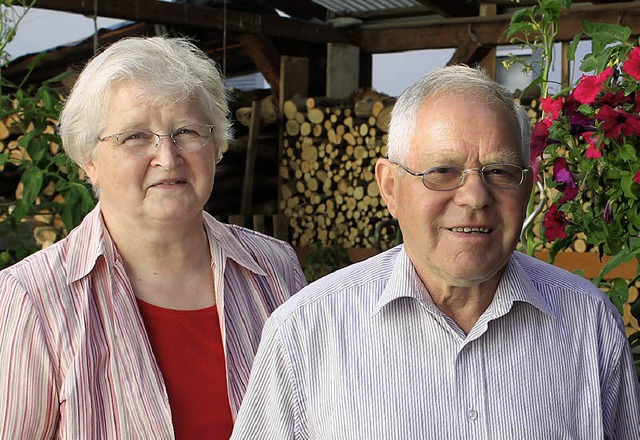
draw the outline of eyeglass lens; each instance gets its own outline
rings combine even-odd
[[[180,150],[188,152],[198,150],[206,145],[209,140],[212,129],[210,125],[190,125],[178,129],[169,135],[156,134],[148,131],[129,131],[118,134],[115,138],[118,146],[134,156],[145,156],[152,153],[163,137],[170,137],[172,141]]]
[[[523,170],[516,165],[506,164],[497,164],[495,165],[488,165],[478,169],[471,169],[467,170],[457,167],[435,167],[430,169],[425,172],[422,178],[424,184],[427,188],[435,190],[447,190],[456,188],[462,185],[466,177],[466,174],[473,171],[478,171],[481,175],[484,182],[488,185],[495,188],[504,189],[517,187],[522,183],[523,175]]]

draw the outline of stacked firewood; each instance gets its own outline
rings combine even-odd
[[[355,94],[353,98],[346,100],[295,97],[284,102],[284,119],[283,156],[280,169],[281,187],[281,210],[289,217],[292,244],[305,246],[317,242],[323,244],[341,242],[347,247],[374,247],[376,225],[390,216],[379,195],[379,190],[374,175],[374,168],[377,158],[386,155],[386,142],[390,113],[395,100],[384,95],[367,90]]]

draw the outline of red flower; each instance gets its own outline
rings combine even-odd
[[[542,224],[545,229],[544,234],[546,239],[550,242],[560,238],[566,238],[567,236],[565,229],[567,223],[565,213],[559,210],[557,205],[554,202],[550,207],[549,211],[545,215]]]
[[[639,170],[635,173],[634,177],[634,181],[638,184],[640,185],[640,170]]]
[[[572,93],[576,100],[583,104],[592,104],[599,93],[603,82],[610,78],[614,70],[610,67],[599,74],[595,76],[582,75],[577,85]]]
[[[565,100],[561,97],[557,99],[552,98],[548,97],[541,99],[541,105],[542,109],[547,116],[550,121],[554,121],[554,120],[558,119],[560,111],[561,111]]]
[[[537,122],[532,131],[531,138],[531,142],[530,163],[533,163],[536,158],[541,156],[549,143],[549,129],[547,123],[543,120],[538,122]]]
[[[636,114],[640,113],[640,94],[637,94],[633,102],[633,107],[632,112]]]
[[[616,107],[624,104],[632,102],[632,96],[625,96],[623,91],[619,91],[615,93],[609,92],[606,93],[601,97],[595,100],[595,106],[603,106],[607,105],[612,107]]]
[[[553,167],[553,179],[562,186],[563,196],[557,203],[561,204],[574,199],[579,192],[572,174],[568,166],[566,158],[562,157],[559,157],[554,160]]]
[[[640,118],[636,115],[630,114],[621,109],[619,110],[615,110],[609,106],[603,106],[596,116],[597,121],[602,121],[601,129],[605,131],[606,136],[613,139],[617,139],[623,136],[640,135]]]
[[[640,81],[640,47],[635,47],[630,53],[627,59],[622,66],[622,70],[638,81]]]
[[[586,157],[592,159],[597,159],[602,157],[601,146],[602,148],[602,143],[597,133],[591,132],[584,132],[583,136],[585,140],[589,145],[586,151]]]

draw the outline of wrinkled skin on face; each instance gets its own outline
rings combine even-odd
[[[382,194],[391,214],[398,219],[404,237],[405,249],[425,285],[431,294],[459,289],[476,289],[484,287],[492,295],[505,265],[515,248],[523,221],[532,184],[530,172],[523,184],[515,189],[503,190],[487,187],[477,172],[468,173],[463,187],[448,191],[433,191],[424,187],[420,178],[401,171],[389,161],[381,159],[376,167],[376,175]],[[421,171],[436,165],[458,166],[467,169],[495,163],[508,163],[523,166],[520,150],[519,134],[515,117],[499,104],[491,104],[474,98],[442,94],[426,100],[417,117],[417,128],[412,138],[405,165],[412,170]]]

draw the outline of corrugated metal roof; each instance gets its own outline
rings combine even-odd
[[[383,11],[407,8],[412,8],[424,6],[420,2],[412,0],[314,0],[312,1],[336,13],[358,13],[376,11]]]

